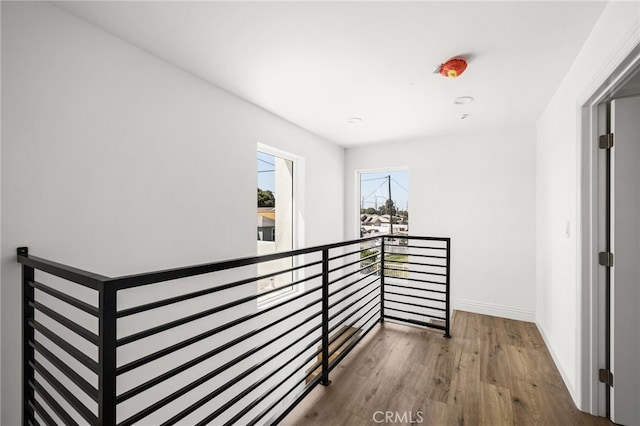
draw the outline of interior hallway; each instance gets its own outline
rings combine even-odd
[[[445,339],[440,332],[386,322],[383,326],[375,329],[355,348],[331,374],[332,383],[329,387],[318,386],[282,423],[288,425],[359,425],[380,424],[386,410],[404,415],[407,421],[394,424],[421,423],[431,425],[612,425],[607,419],[591,416],[578,410],[572,400],[535,324],[459,311],[454,311],[452,324],[452,339]]]

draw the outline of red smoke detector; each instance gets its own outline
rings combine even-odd
[[[467,67],[467,61],[461,58],[455,58],[447,61],[441,65],[438,71],[442,76],[449,78],[455,78],[459,76],[464,72]]]

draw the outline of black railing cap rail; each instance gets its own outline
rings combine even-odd
[[[381,238],[397,238],[449,242],[450,238],[411,236],[392,236],[384,235],[357,239],[266,255],[247,257],[223,261],[219,261],[196,265],[173,268],[157,271],[134,274],[112,278],[90,272],[30,255],[27,247],[20,247],[17,251],[18,262],[25,265],[97,290],[103,285],[113,286],[118,290],[210,273],[265,262],[332,249],[352,244],[375,240]]]
[[[19,247],[17,251],[18,262],[22,264],[51,274],[99,291],[101,284],[110,279],[108,277],[83,270],[45,259],[30,255],[27,247]]]

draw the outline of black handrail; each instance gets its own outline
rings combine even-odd
[[[450,338],[450,238],[403,236],[401,245],[384,236],[359,239],[291,251],[111,278],[30,255],[26,247],[17,248],[17,260],[22,266],[23,318],[23,424],[54,423],[128,426],[140,421],[169,425],[188,417],[198,424],[209,422],[254,424],[279,423],[317,384],[330,385],[329,373],[378,324],[386,319],[443,330]],[[161,283],[172,288],[171,295],[117,309],[120,298],[126,300],[131,289]],[[175,294],[181,279],[205,275],[210,284]],[[263,279],[286,276],[286,285],[256,294],[254,288]],[[129,333],[118,332],[119,322],[141,319],[144,327]],[[255,307],[265,295],[282,293],[284,287],[294,289],[267,305]],[[277,270],[259,271],[261,265],[280,260]],[[132,385],[118,389],[120,377]],[[136,398],[144,398],[144,404],[137,404]],[[118,348],[128,351],[124,357]]]

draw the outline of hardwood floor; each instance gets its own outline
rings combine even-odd
[[[329,387],[317,386],[310,394],[281,424],[287,425],[359,425],[388,424],[460,425],[610,425],[608,420],[588,415],[577,410],[535,325],[529,323],[463,312],[455,310],[452,322],[452,339],[444,339],[441,332],[387,322],[373,330],[331,374],[332,383]]]

